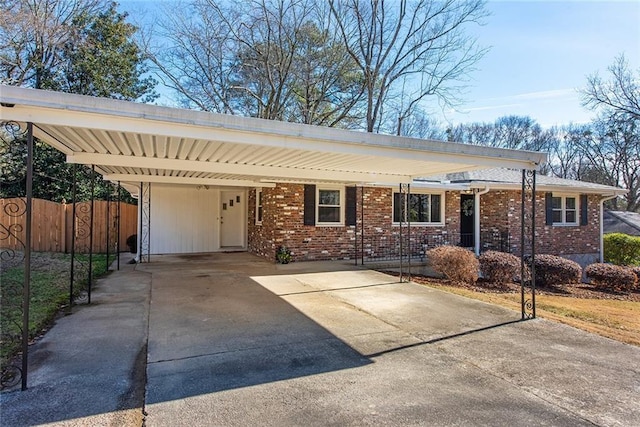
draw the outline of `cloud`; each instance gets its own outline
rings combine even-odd
[[[509,104],[503,104],[493,105],[481,106],[469,108],[465,108],[457,111],[453,110],[450,112],[460,112],[465,113],[479,111],[483,111],[499,109],[515,107],[522,107],[523,105],[524,104],[516,103],[511,103]]]
[[[532,92],[510,96],[505,98],[509,99],[524,99],[526,100],[556,98],[565,98],[570,95],[577,97],[576,89],[571,88],[569,89],[563,89],[551,90]]]

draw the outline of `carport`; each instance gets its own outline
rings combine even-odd
[[[89,165],[106,179],[119,184],[139,199],[138,254],[139,262],[151,262],[153,231],[152,191],[162,191],[165,185],[182,186],[185,192],[200,188],[214,188],[220,191],[272,186],[276,183],[336,183],[360,186],[386,184],[397,185],[402,194],[410,195],[412,181],[418,177],[483,168],[503,167],[522,170],[521,237],[522,268],[525,269],[525,256],[535,254],[534,213],[536,167],[547,159],[542,153],[501,149],[430,140],[424,140],[209,113],[23,88],[1,86],[0,119],[3,125],[17,123],[28,135],[27,177],[31,174],[33,137],[38,138],[66,154],[68,162]],[[526,297],[524,280],[522,286],[522,318],[535,317],[535,290],[531,287],[531,297]],[[23,316],[28,319],[30,249],[26,244]],[[27,178],[25,243],[30,241],[30,217],[31,179]],[[27,336],[23,341],[23,390],[27,385]],[[410,233],[410,224],[401,224],[401,232]]]

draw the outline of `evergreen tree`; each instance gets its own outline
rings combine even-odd
[[[24,51],[15,57],[29,57],[31,72],[27,67],[22,74],[33,78],[18,80],[8,79],[4,82],[64,92],[126,100],[153,101],[158,95],[153,91],[157,81],[145,74],[147,70],[143,54],[133,38],[138,28],[126,22],[127,15],[117,12],[117,3],[113,2],[102,8],[96,8],[96,1],[85,1],[87,7],[81,7],[84,2],[78,1],[74,3],[74,15],[64,17],[65,26],[64,43],[57,43],[55,49],[49,49],[56,57],[56,61],[37,55],[29,56],[27,52],[32,50],[30,45],[24,44]],[[57,201],[72,200],[73,166],[66,163],[65,155],[37,139],[34,148],[34,197]],[[25,170],[26,150],[22,135],[15,135],[3,128],[0,149],[0,183],[0,197],[19,197],[25,194]],[[92,176],[87,167],[78,166],[77,201],[90,198],[91,179],[95,181],[94,196],[101,200],[114,191],[111,185],[97,176]],[[36,13],[48,4],[48,10],[71,13],[64,8],[65,0],[38,0],[34,5],[24,0],[15,3],[22,4],[21,14],[34,13],[33,20],[37,19]],[[43,22],[45,29],[42,33],[43,37],[59,35],[61,31],[47,31],[46,25],[63,20],[49,18]],[[10,31],[19,31],[20,26],[6,26],[0,26],[3,39],[11,39]],[[44,46],[53,46],[54,40],[44,40],[39,43]]]

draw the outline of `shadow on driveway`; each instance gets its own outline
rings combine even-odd
[[[158,272],[153,275],[153,286],[149,333],[147,403],[151,404],[188,397],[333,371],[361,367],[372,362],[336,336],[278,296],[261,286],[243,273],[231,271],[199,270],[193,271],[180,271]]]

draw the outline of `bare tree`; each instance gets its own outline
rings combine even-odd
[[[145,51],[155,66],[158,76],[164,85],[172,89],[180,95],[180,101],[184,107],[216,112],[233,114],[235,110],[232,101],[233,76],[231,71],[235,60],[234,52],[239,51],[239,44],[232,36],[232,32],[220,17],[221,11],[214,5],[205,0],[198,0],[189,4],[181,3],[170,5],[171,9],[165,9],[163,17],[150,28],[145,29]],[[229,10],[225,18],[232,22],[240,18],[237,11]]]
[[[600,111],[598,118],[592,122],[590,131],[585,138],[576,141],[573,148],[579,150],[580,154],[589,160],[588,169],[591,179],[598,183],[621,186],[629,191],[624,198],[627,211],[640,211],[640,71],[634,76],[624,56],[620,54],[608,69],[611,75],[609,80],[605,81],[595,74],[587,78],[587,87],[582,90],[583,105],[594,110]]]
[[[602,115],[596,120],[592,122],[588,130],[578,135],[572,140],[571,149],[578,152],[581,157],[586,161],[581,165],[577,179],[625,188],[629,191],[624,197],[625,208],[630,211],[638,211],[640,207],[640,118],[629,114],[619,115]]]
[[[636,118],[640,117],[640,69],[635,77],[629,66],[623,54],[615,59],[613,64],[608,69],[611,75],[610,80],[605,81],[596,73],[587,78],[587,86],[581,90],[583,106],[594,110],[601,108],[609,109],[618,113],[624,113],[632,115]]]
[[[590,133],[590,125],[582,125],[571,124],[557,128],[552,128],[552,131],[556,138],[557,142],[553,150],[549,153],[550,157],[550,165],[551,171],[556,177],[567,179],[579,179],[581,172],[585,170],[585,160],[575,148],[575,141],[583,138]]]
[[[425,139],[432,139],[441,140],[445,137],[445,133],[437,120],[434,119],[432,115],[425,111],[418,105],[415,105],[412,111],[401,110],[401,106],[396,108],[396,111],[389,114],[389,127],[390,131],[384,133],[391,133],[392,126],[395,126],[395,135],[404,136]],[[392,122],[394,117],[397,117],[395,123]]]
[[[104,0],[5,0],[0,3],[0,82],[7,84],[40,88],[46,87],[47,78],[58,71],[58,66],[61,61],[61,53],[65,45],[73,40],[75,28],[71,23],[82,14],[91,14],[105,7]]]
[[[161,23],[162,32],[155,35],[155,39],[165,42],[149,48],[164,83],[175,90],[188,106],[205,110],[279,120],[293,121],[320,125],[353,127],[353,122],[359,120],[356,106],[362,98],[360,79],[352,60],[346,53],[339,39],[329,31],[328,23],[331,15],[323,3],[312,0],[254,0],[232,4],[217,0],[195,0],[188,6],[179,7],[179,12],[167,14],[166,20]]]
[[[406,111],[411,111],[416,104],[428,96],[436,96],[445,104],[455,103],[458,89],[455,84],[465,77],[486,51],[477,47],[475,40],[464,32],[466,25],[480,22],[486,15],[483,0],[446,0],[438,2],[427,0],[403,0],[386,2],[382,0],[328,0],[335,19],[336,32],[341,35],[348,52],[361,71],[366,102],[366,131],[371,132],[378,131],[382,120],[382,111],[386,101],[408,79],[411,83],[410,101],[405,104]]]

